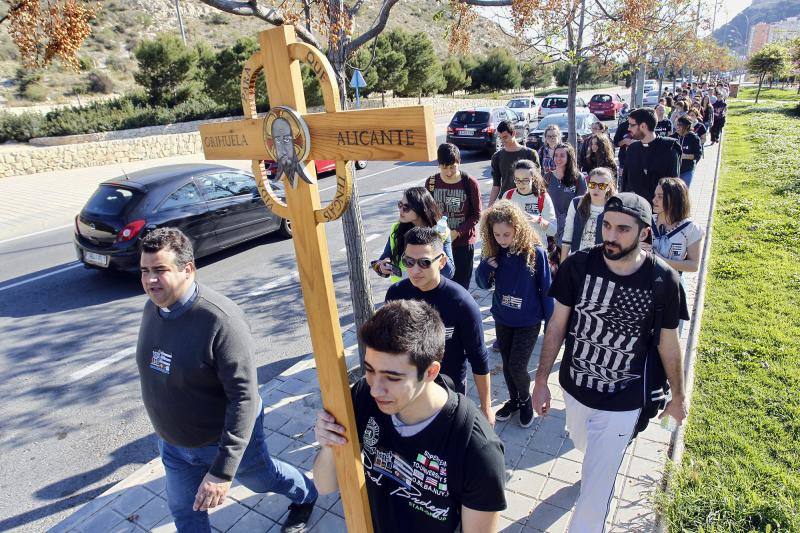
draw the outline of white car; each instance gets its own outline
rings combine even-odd
[[[658,81],[653,79],[648,79],[644,81],[644,91],[647,92],[657,89]]]
[[[563,113],[567,111],[568,95],[552,95],[544,98],[539,108],[538,116],[540,120],[548,115],[556,113]],[[576,110],[576,114],[590,113],[589,109],[583,98],[576,96],[575,106]]]
[[[655,90],[651,90],[645,93],[642,103],[642,105],[646,107],[650,107],[654,108],[658,103],[660,95],[660,93],[657,89]]]
[[[537,109],[538,103],[534,96],[522,96],[511,99],[505,106],[524,116],[528,124],[534,122],[537,116]]]

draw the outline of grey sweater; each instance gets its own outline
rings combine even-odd
[[[149,300],[145,306],[137,346],[137,364],[139,369],[143,401],[156,433],[165,441],[175,446],[195,448],[218,443],[219,451],[210,469],[211,474],[227,480],[233,479],[250,438],[260,404],[253,353],[254,349],[251,333],[243,312],[229,299],[198,283],[198,297],[191,307],[177,319],[166,320],[159,315],[157,307]]]

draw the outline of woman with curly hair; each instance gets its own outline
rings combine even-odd
[[[503,371],[510,398],[496,413],[496,420],[501,421],[507,420],[519,410],[519,422],[522,427],[529,427],[533,420],[533,410],[530,393],[530,380],[528,365],[543,319],[546,325],[553,311],[553,299],[547,296],[551,281],[548,259],[539,239],[520,208],[508,200],[500,200],[485,211],[480,224],[482,242],[482,260],[476,272],[476,284],[483,289],[494,287],[491,311],[495,321],[497,339],[503,363]]]
[[[615,180],[617,176],[617,166],[615,161],[613,148],[610,140],[607,136],[599,135],[591,138],[586,160],[586,172],[590,172],[595,169],[601,167],[611,170]]]
[[[399,281],[406,268],[401,260],[405,247],[405,234],[415,226],[430,227],[437,229],[442,237],[447,263],[440,273],[451,280],[455,271],[452,253],[452,242],[447,222],[447,218],[443,216],[437,203],[425,187],[412,187],[405,190],[401,199],[397,204],[399,212],[399,220],[392,225],[389,237],[381,257],[371,264],[374,271],[383,277],[391,277],[393,282]]]

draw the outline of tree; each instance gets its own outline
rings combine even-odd
[[[386,35],[382,35],[377,38],[375,53],[375,59],[374,63],[377,76],[377,81],[375,85],[375,90],[381,93],[382,103],[385,107],[385,93],[390,90],[395,91],[402,90],[405,86],[408,80],[408,74],[405,67],[406,63],[405,54],[400,50],[395,50],[390,41]]]
[[[795,77],[798,82],[798,88],[797,93],[800,94],[800,72],[800,36],[788,42],[789,58],[791,62],[791,66],[795,73]]]
[[[748,62],[748,70],[753,73],[757,74],[759,78],[759,83],[755,103],[759,103],[758,102],[764,79],[768,74],[774,77],[780,74],[787,68],[789,61],[789,55],[787,49],[783,46],[777,43],[773,43],[765,46],[751,57]]]
[[[379,78],[373,61],[371,52],[367,48],[363,48],[358,50],[353,58],[349,61],[347,73],[348,73],[348,80],[351,79],[355,68],[359,68],[366,84],[366,87],[358,89],[360,97],[367,97],[371,93],[375,91]],[[347,83],[348,97],[351,101],[355,100],[355,90]]]
[[[197,55],[196,51],[186,46],[177,36],[169,34],[161,34],[155,39],[140,42],[134,50],[134,55],[137,60],[139,69],[134,75],[135,81],[146,89],[150,105],[161,106],[174,103],[185,98],[193,91],[190,83],[193,79],[197,63]]]
[[[445,81],[445,92],[452,95],[455,91],[467,89],[471,82],[471,77],[464,69],[460,60],[453,56],[449,56],[442,66],[442,71]]]
[[[401,96],[417,95],[419,99],[423,96],[434,94],[444,89],[446,84],[442,71],[441,64],[434,51],[433,44],[425,32],[417,32],[401,40],[405,57],[408,80],[404,88],[397,93]]]
[[[210,60],[200,61],[203,74],[203,79],[205,86],[205,93],[217,103],[229,109],[236,109],[241,107],[241,92],[239,79],[244,64],[258,49],[258,44],[254,37],[244,37],[239,39],[233,44],[217,52]],[[263,77],[259,77],[259,86],[256,95],[259,100],[267,98]]]
[[[552,65],[544,61],[540,56],[536,58],[526,62],[521,65],[520,70],[522,77],[521,83],[522,87],[535,89],[537,87],[547,87],[551,82],[553,78],[553,69]]]
[[[519,88],[521,86],[522,78],[517,61],[505,48],[495,48],[490,52],[488,56],[481,60],[477,68],[473,71],[473,75],[477,77],[480,83],[480,88],[484,88],[492,90],[498,90]]]

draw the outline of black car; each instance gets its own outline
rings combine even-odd
[[[527,124],[524,117],[505,107],[478,107],[456,112],[447,129],[446,141],[462,149],[483,150],[491,155],[502,147],[501,141],[495,129],[502,120],[513,122],[517,139],[524,143],[527,136]]]
[[[132,173],[111,181],[101,183],[76,218],[74,242],[78,258],[88,267],[129,271],[139,271],[140,241],[150,231],[163,226],[175,227],[183,231],[192,242],[196,257],[201,257],[265,234],[277,231],[287,237],[291,237],[291,229],[288,221],[279,217],[267,208],[259,195],[254,177],[248,172],[229,167],[210,164],[182,164],[159,167]],[[284,199],[284,191],[280,183],[270,182],[277,195]]]

